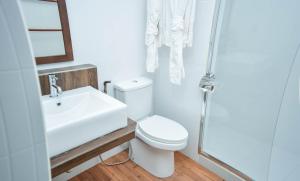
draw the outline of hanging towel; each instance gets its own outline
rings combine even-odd
[[[145,43],[147,47],[147,51],[146,66],[147,72],[155,72],[155,71],[158,66],[158,49],[161,45],[160,40],[159,27],[159,23],[162,11],[161,10],[161,0],[148,0],[147,3],[147,25],[146,30]]]
[[[181,81],[185,76],[184,68],[183,63],[183,49],[184,41],[185,23],[184,19],[185,15],[185,11],[187,4],[187,0],[171,0],[170,3],[170,8],[171,18],[168,23],[171,23],[170,30],[170,45],[169,43],[170,49],[170,54],[169,71],[169,75],[171,83],[179,85],[181,84]]]
[[[169,75],[171,83],[180,85],[182,80],[185,76],[183,61],[183,48],[192,46],[193,34],[193,27],[195,12],[196,0],[148,0],[147,27],[146,34],[147,56],[147,72],[154,72],[158,65],[158,49],[161,45],[165,45],[170,47]]]

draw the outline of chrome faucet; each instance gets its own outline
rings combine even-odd
[[[57,97],[63,93],[63,92],[60,86],[57,85],[56,82],[58,78],[54,75],[56,74],[49,74],[48,76],[49,80],[50,90],[50,97]]]

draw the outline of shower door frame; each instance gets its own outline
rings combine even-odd
[[[215,78],[213,73],[212,66],[216,49],[215,44],[218,40],[217,35],[220,25],[222,25],[222,14],[219,12],[223,11],[224,5],[226,2],[226,0],[215,0],[215,4],[213,17],[211,31],[208,54],[206,70],[205,76],[202,77],[199,87],[201,87],[202,91],[203,91],[202,104],[201,116],[200,121],[200,130],[198,148],[198,154],[204,157],[209,160],[225,169],[243,179],[247,181],[253,181],[253,179],[240,171],[234,168],[213,156],[205,152],[203,148],[204,133],[205,125],[205,121],[207,116],[206,111],[207,113],[207,106],[209,94],[212,93],[215,86],[214,83],[208,82],[211,83],[212,89],[210,90],[206,90],[204,86],[204,89],[202,83],[203,78],[206,80],[211,81],[210,78],[214,79]]]

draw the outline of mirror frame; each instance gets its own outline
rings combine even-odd
[[[65,0],[42,0],[40,1],[45,1],[53,3],[57,3],[58,5],[59,14],[61,23],[61,30],[49,29],[29,29],[29,31],[46,31],[44,32],[51,31],[62,31],[64,44],[65,52],[65,54],[63,55],[48,56],[40,57],[35,57],[36,61],[36,64],[46,64],[62,62],[73,61],[73,51],[71,38],[70,31],[68,16],[66,4]]]

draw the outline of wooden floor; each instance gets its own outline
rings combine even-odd
[[[163,180],[170,181],[223,181],[223,179],[214,174],[184,155],[176,151],[175,156],[175,173],[170,177],[164,179],[160,179],[153,176],[146,171],[142,168],[135,164],[134,162],[130,161],[124,164],[116,166],[106,166],[99,164],[90,169],[71,179],[70,181],[159,181]],[[114,162],[123,160],[127,158],[127,152],[125,151],[107,160],[107,162]]]

